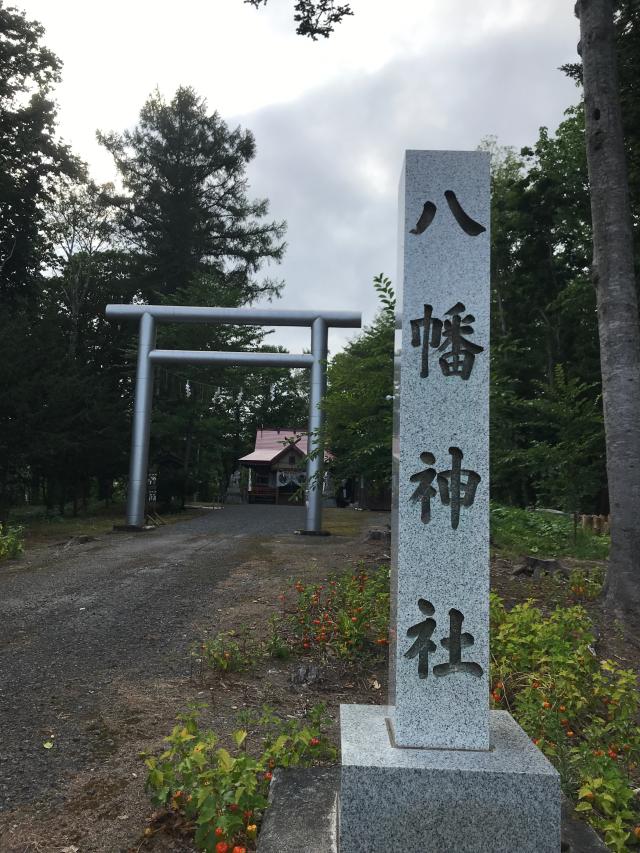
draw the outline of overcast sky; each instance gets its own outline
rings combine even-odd
[[[102,182],[116,177],[110,157],[95,141],[95,130],[122,130],[135,124],[140,108],[156,85],[169,100],[179,85],[192,85],[232,127],[239,123],[255,132],[258,153],[249,171],[251,195],[270,199],[272,217],[288,221],[286,258],[281,265],[264,271],[287,281],[280,307],[361,310],[367,323],[377,310],[371,279],[382,270],[395,280],[397,189],[404,149],[474,149],[483,137],[496,134],[501,144],[518,147],[535,142],[540,125],[555,129],[567,107],[579,98],[575,85],[556,69],[563,63],[575,60],[578,29],[571,0],[365,0],[351,0],[354,16],[341,24],[330,39],[315,42],[296,36],[292,18],[293,0],[272,0],[260,12],[238,0],[111,0],[107,4],[77,0],[8,0],[47,27],[45,43],[63,60],[63,83],[57,88],[61,134],[89,164],[94,179]],[[272,339],[296,351],[309,344],[307,331],[280,330]],[[335,330],[329,338],[334,353],[348,335]]]

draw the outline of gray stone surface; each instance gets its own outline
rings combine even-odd
[[[269,794],[269,803],[259,836],[258,853],[334,853],[337,849],[337,836],[336,832],[337,810],[336,804],[339,779],[339,767],[306,769],[295,768],[275,771]]]
[[[338,851],[335,829],[337,820],[336,805],[340,779],[340,768],[311,767],[306,769],[294,768],[276,771],[270,790],[270,805],[258,843],[258,853],[333,853]],[[576,817],[569,802],[563,798],[562,807],[562,853],[606,853],[607,848],[588,825]],[[405,853],[429,853],[428,847],[421,846],[419,850],[409,851]]]
[[[397,620],[397,643],[392,647],[391,680],[395,734],[398,745],[450,749],[487,749],[489,744],[489,338],[489,155],[476,151],[407,151],[400,191],[400,234],[401,342],[397,429],[395,438],[396,468],[393,562]],[[462,338],[483,349],[468,356],[471,371],[467,379],[453,369],[452,337],[447,337],[447,321],[455,322],[456,316],[463,326]],[[461,497],[471,470],[480,477],[472,504],[460,507],[457,527],[454,520],[455,475],[443,473],[454,469],[456,452],[463,452]],[[416,638],[406,631],[429,618],[436,621],[431,635],[424,640],[433,644],[419,678],[419,657],[406,657]],[[446,639],[455,635],[451,610],[463,614],[460,664],[476,664],[473,670],[462,665],[444,676],[442,666],[457,660]],[[444,196],[452,190],[465,213],[487,229],[473,237],[460,226]],[[436,205],[435,217],[423,233],[414,235],[426,202]],[[434,334],[434,317],[442,322],[440,348]],[[419,599],[432,604],[433,612],[420,611]],[[415,493],[420,487],[429,492],[424,503]],[[410,477],[431,471],[424,483]],[[425,519],[428,501],[431,520]],[[465,306],[449,313],[460,302]],[[469,313],[475,319],[463,322]]]
[[[388,709],[383,707],[342,705],[341,710],[342,760],[340,803],[340,853],[382,853],[391,849],[438,853],[557,853],[560,849],[560,786],[557,772],[507,712],[492,712],[490,716],[491,750],[479,751],[399,748],[391,746],[387,727]]]

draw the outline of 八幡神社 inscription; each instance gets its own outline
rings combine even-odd
[[[445,312],[448,318],[443,321],[433,316],[433,307],[425,303],[423,317],[411,320],[411,343],[413,347],[422,346],[421,379],[429,376],[429,347],[435,348],[442,354],[439,358],[439,365],[444,376],[460,376],[464,381],[470,378],[476,356],[484,351],[483,347],[468,340],[463,336],[475,333],[471,324],[476,320],[472,314],[463,315],[466,309],[464,304],[460,302]]]
[[[465,212],[457,198],[456,194],[450,190],[446,190],[444,195],[448,205],[456,221],[462,230],[470,236],[477,236],[486,231],[486,228],[474,220]],[[410,229],[410,233],[417,236],[424,233],[434,220],[437,210],[437,206],[430,200],[424,203],[422,212],[414,228]]]
[[[449,452],[452,458],[451,468],[440,472],[430,467],[411,476],[409,481],[419,484],[410,498],[413,502],[421,501],[421,521],[426,524],[431,520],[431,500],[439,493],[442,504],[451,507],[451,527],[456,530],[459,524],[461,507],[470,507],[474,502],[476,490],[481,478],[477,472],[461,467],[463,453],[458,447],[450,447]],[[434,455],[428,452],[424,452],[420,454],[421,461],[426,465],[433,465],[436,461]],[[438,491],[431,485],[435,478],[438,485]]]
[[[433,665],[433,676],[442,677],[457,673],[466,673],[479,678],[483,673],[483,668],[476,662],[462,661],[462,650],[474,644],[473,634],[462,632],[463,614],[453,607],[449,610],[450,634],[439,642],[450,653],[448,662]],[[415,639],[413,644],[403,655],[408,659],[418,658],[418,674],[421,679],[427,679],[429,672],[429,656],[437,651],[437,646],[431,639],[436,627],[436,621],[432,618],[435,614],[435,609],[429,600],[420,598],[418,602],[418,608],[427,618],[407,629],[407,637]]]

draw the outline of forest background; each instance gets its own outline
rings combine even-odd
[[[265,296],[277,298],[282,282],[258,276],[264,265],[282,258],[285,224],[269,220],[267,201],[253,200],[244,173],[256,150],[251,131],[230,128],[190,87],[181,88],[169,99],[152,92],[133,130],[99,137],[117,164],[122,188],[94,185],[84,164],[57,139],[54,94],[62,63],[45,47],[42,27],[0,4],[0,298],[0,519],[26,500],[62,511],[120,492],[126,481],[136,331],[105,322],[104,305],[133,299],[158,303],[239,306]],[[478,142],[492,153],[492,495],[503,502],[589,512],[608,511],[595,292],[590,279],[591,233],[583,113],[578,102],[553,134],[544,127],[531,146],[518,152],[491,139]],[[306,422],[306,378],[305,373],[202,368],[195,373],[174,368],[157,372],[151,457],[167,454],[181,461],[178,489],[208,497],[223,490],[239,456],[251,449],[257,426],[294,426]],[[393,291],[379,279],[382,308],[374,323],[330,362],[327,408],[328,441],[336,456],[336,479],[367,477],[371,494],[389,487],[393,325],[389,306]],[[634,223],[639,216],[640,130],[636,93],[640,79],[640,13],[632,2],[618,4],[616,38]],[[257,349],[269,346],[263,334],[247,328],[180,328],[180,347],[199,349]],[[161,347],[178,346],[177,332],[162,327]],[[578,79],[577,66],[565,70]]]

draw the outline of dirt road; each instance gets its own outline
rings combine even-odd
[[[116,826],[122,820],[121,839],[140,830],[131,824],[135,811],[130,794],[118,799],[116,789],[125,791],[132,778],[139,809],[143,797],[132,751],[167,734],[177,709],[183,707],[189,676],[189,645],[200,636],[203,624],[213,628],[231,611],[253,618],[256,610],[277,607],[276,587],[306,564],[322,564],[326,572],[341,567],[358,552],[362,528],[387,519],[383,516],[332,510],[341,534],[325,538],[292,536],[304,522],[303,508],[267,506],[230,507],[145,534],[109,534],[90,542],[38,549],[0,567],[0,803],[5,815],[0,821],[0,850],[63,850],[56,840],[43,845],[36,821],[55,811],[60,813],[60,844],[83,840],[79,850],[128,850],[126,843],[105,840],[104,847],[78,828],[72,812],[78,808]],[[69,816],[69,832],[64,835],[65,815]],[[24,826],[33,825],[32,841]]]

